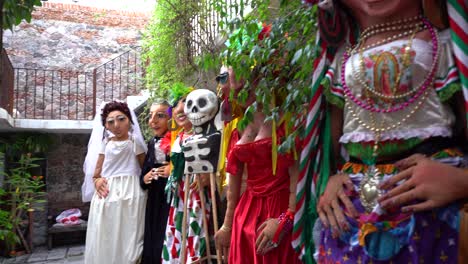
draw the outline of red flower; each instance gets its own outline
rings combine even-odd
[[[161,139],[160,147],[166,155],[168,155],[170,151],[171,147],[171,133],[169,130],[164,137],[164,138]]]
[[[263,24],[263,27],[261,31],[258,36],[258,40],[262,40],[268,37],[269,37],[271,31],[272,25],[270,24],[266,25],[268,24]]]

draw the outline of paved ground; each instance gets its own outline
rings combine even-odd
[[[8,259],[0,257],[0,264],[25,263],[42,264],[46,263],[63,264],[84,264],[84,245],[73,245],[75,246],[61,247],[54,248],[49,251],[44,247],[35,248],[32,254],[25,255],[14,258],[8,258]]]

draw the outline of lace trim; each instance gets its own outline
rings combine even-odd
[[[425,139],[438,136],[445,137],[452,137],[452,131],[449,127],[432,126],[434,127],[419,128],[407,129],[403,129],[392,131],[382,133],[381,137],[381,141],[390,140],[405,139],[416,138]],[[371,132],[350,132],[342,135],[340,139],[340,143],[348,143],[369,142],[374,141],[375,135]]]

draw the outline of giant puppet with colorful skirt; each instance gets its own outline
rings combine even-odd
[[[397,161],[417,153],[454,166],[462,166],[462,146],[466,146],[466,121],[467,81],[468,5],[466,1],[398,1],[369,1],[363,0],[325,1],[305,1],[319,6],[320,46],[323,52],[315,64],[313,92],[306,131],[311,131],[307,137],[301,157],[301,171],[299,179],[293,244],[306,263],[443,263],[457,263],[459,228],[459,204],[455,203],[431,210],[416,212],[393,206],[382,206],[379,202],[386,193],[379,186],[398,172]],[[336,161],[329,165],[328,160]]]
[[[206,89],[193,90],[192,88],[176,87],[172,90],[174,107],[173,114],[174,121],[184,130],[179,132],[173,144],[171,158],[173,170],[168,182],[166,191],[173,196],[171,204],[162,257],[163,263],[201,263],[215,257],[211,253],[209,226],[211,215],[215,231],[217,231],[217,218],[215,193],[216,193],[215,175],[218,170],[219,151],[221,139],[221,133],[215,125],[214,119],[219,109],[219,102],[215,93]],[[219,253],[217,259],[221,262]]]

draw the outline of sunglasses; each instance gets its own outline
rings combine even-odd
[[[227,80],[228,80],[229,74],[228,72],[224,72],[220,74],[216,77],[216,82],[217,82],[221,84],[226,84]]]
[[[115,124],[115,120],[117,120],[119,122],[125,122],[123,121],[127,120],[127,117],[123,115],[120,115],[115,118],[111,117],[106,119],[106,124],[110,126],[113,126]]]

